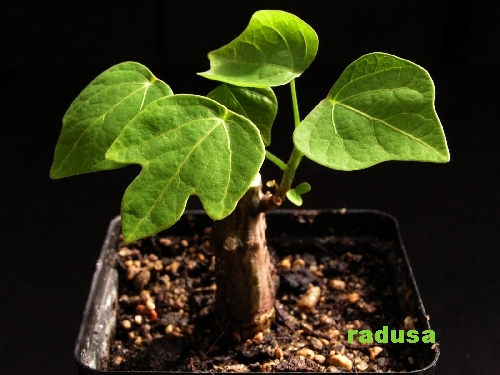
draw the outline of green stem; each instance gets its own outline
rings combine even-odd
[[[279,158],[270,152],[266,150],[266,158],[272,162],[279,167],[282,171],[286,171],[287,167],[287,165]]]
[[[303,153],[294,146],[293,150],[290,157],[283,174],[282,180],[279,186],[279,194],[283,199],[286,195],[286,192],[291,189],[291,186],[297,169],[300,163],[303,156]],[[290,82],[291,91],[293,108],[295,127],[297,127],[300,123],[300,117],[299,115],[298,104],[295,86],[295,81],[293,78]]]
[[[297,96],[296,94],[295,81],[293,78],[290,82],[291,91],[292,99],[293,110],[295,126],[296,128],[300,123],[300,119],[298,105]]]
[[[304,156],[298,149],[294,147],[293,151],[287,164],[287,167],[283,174],[283,176],[279,188],[280,195],[283,199],[287,191],[291,189],[291,186],[297,169],[300,163],[303,156]]]

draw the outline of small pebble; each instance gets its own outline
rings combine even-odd
[[[163,270],[163,264],[161,260],[156,260],[154,263],[154,268],[156,271],[160,271]]]
[[[310,359],[314,359],[315,355],[314,351],[310,349],[303,348],[303,349],[298,350],[296,353],[297,356],[302,356]]]
[[[316,349],[318,350],[322,350],[324,345],[323,344],[320,340],[321,339],[315,338],[317,337],[312,337],[310,341],[312,346]]]
[[[172,262],[172,263],[165,267],[165,270],[172,273],[173,274],[177,274],[178,270],[180,266],[180,263],[176,261]]]
[[[285,269],[289,269],[291,268],[291,264],[290,260],[285,258],[286,259],[281,260],[280,264],[279,265],[280,267]]]
[[[263,332],[259,332],[254,336],[254,340],[259,341],[259,342],[264,340],[264,336]]]
[[[146,304],[146,308],[151,311],[154,310],[155,310],[155,303],[150,300],[151,301],[147,301]]]
[[[352,370],[353,364],[351,360],[345,356],[341,354],[332,354],[334,355],[329,355],[328,360],[328,364],[331,365],[345,369],[349,371]]]
[[[120,296],[119,301],[120,302],[125,304],[129,304],[130,303],[130,299],[128,295],[124,294],[125,295]]]
[[[147,316],[150,321],[154,321],[158,319],[158,314],[155,310],[151,310]]]
[[[135,313],[139,315],[146,315],[148,312],[146,306],[142,304],[138,304],[135,309]]]
[[[378,364],[376,365],[383,366],[385,365],[385,361],[386,361],[385,357],[380,357],[382,358],[378,358],[374,361]]]
[[[180,241],[181,246],[184,247],[188,247],[189,245],[188,241],[184,239]]]
[[[130,304],[136,304],[140,301],[140,297],[137,295],[133,295],[135,296],[130,296],[130,300],[129,298]]]
[[[154,265],[154,262],[153,262],[148,259],[144,259],[142,263],[145,268],[149,270],[153,269]]]
[[[297,307],[301,310],[305,312],[309,312],[314,309],[319,300],[321,293],[321,291],[320,287],[315,286],[311,286],[305,294],[301,297],[297,303]]]
[[[165,246],[170,246],[172,243],[172,241],[168,238],[161,238],[159,241]]]
[[[415,362],[413,358],[414,357],[409,356],[411,357],[408,357],[408,360],[409,364],[413,365]]]
[[[377,309],[375,305],[367,303],[360,303],[359,305],[363,312],[370,314],[376,311]]]
[[[261,368],[261,372],[270,372],[272,371],[272,367],[271,363],[266,363],[262,364]]]
[[[132,264],[133,265],[127,266],[126,275],[127,280],[131,280],[135,278],[137,274],[138,274],[141,272],[141,268],[136,266]]]
[[[406,316],[403,323],[403,328],[405,331],[410,330],[411,330],[415,329],[415,325],[414,320],[411,316]]]
[[[322,325],[331,324],[333,323],[333,319],[329,317],[326,315],[322,315],[320,318],[320,322]]]
[[[137,291],[144,289],[145,286],[149,283],[151,276],[151,274],[149,270],[145,269],[142,269],[134,278],[134,286]]]
[[[378,346],[374,346],[370,348],[369,347],[369,352],[370,360],[375,360],[375,359],[383,350],[383,348]]]
[[[328,340],[324,338],[320,338],[321,343],[325,346],[328,346],[329,344],[329,340]]]
[[[134,342],[135,345],[140,346],[142,343],[142,339],[140,336],[136,338]]]
[[[118,355],[113,358],[113,365],[115,366],[119,366],[123,360],[124,358],[122,356]]]
[[[360,361],[360,362],[356,364],[356,369],[359,371],[366,371],[364,370],[368,369],[369,365],[364,361]]]
[[[329,285],[330,288],[336,290],[345,290],[346,286],[346,284],[344,281],[335,279],[331,279],[333,280],[330,280]]]
[[[350,304],[353,304],[359,301],[360,299],[360,295],[358,293],[354,292],[347,295],[347,299]]]
[[[128,330],[131,329],[132,325],[130,321],[131,320],[126,319],[122,321],[121,320],[121,325],[124,329]]]
[[[150,291],[148,290],[144,290],[140,291],[139,295],[142,301],[145,302],[151,299]]]
[[[326,335],[332,339],[337,339],[339,337],[340,333],[340,331],[336,329],[332,329],[328,331],[327,330]]]
[[[173,332],[173,328],[172,324],[170,324],[166,326],[165,331],[166,334],[171,334]]]
[[[319,364],[323,364],[326,360],[325,356],[321,355],[315,355],[314,357],[314,361],[318,363]]]
[[[293,268],[300,268],[304,267],[306,263],[305,262],[303,259],[299,258],[293,261]]]
[[[274,353],[274,357],[278,359],[284,358],[283,357],[283,350],[279,348],[276,348]]]
[[[131,253],[130,249],[126,248],[128,247],[124,247],[119,250],[118,255],[121,257],[126,257],[130,255]]]
[[[143,320],[142,315],[135,315],[134,318],[134,322],[139,325],[142,324]]]

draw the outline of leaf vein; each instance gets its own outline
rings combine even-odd
[[[73,146],[70,151],[66,154],[66,156],[62,161],[56,171],[60,170],[66,162],[71,154],[73,153],[76,148],[77,145],[80,141],[85,133],[91,129],[97,122],[101,117],[103,118],[103,122],[101,124],[101,128],[103,125],[104,121],[104,117],[125,100],[137,92],[143,87],[141,87],[120,100],[111,107],[103,114],[99,116],[90,124],[85,129],[78,138],[73,145]],[[81,121],[84,121],[88,119],[85,119]]]
[[[365,113],[347,105],[340,102],[335,102],[335,104],[342,106],[347,109],[359,114],[373,121],[377,121],[381,123],[395,131],[400,133],[420,143],[434,152],[441,156],[447,156],[442,154],[430,145],[421,140],[422,139],[417,138],[409,133],[405,132],[402,130],[381,119],[375,118]]]

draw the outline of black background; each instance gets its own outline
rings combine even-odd
[[[295,181],[309,180],[314,190],[305,197],[305,208],[339,207],[380,209],[397,217],[421,294],[443,352],[438,364],[437,374],[499,374],[500,301],[499,252],[499,185],[500,25],[500,3],[492,1],[459,2],[455,1],[276,1],[230,2],[94,1],[59,1],[43,2],[25,0],[0,4],[0,30],[1,224],[0,374],[77,374],[72,352],[95,264],[109,220],[119,213],[122,192],[140,170],[136,166],[53,181],[48,175],[64,111],[83,88],[99,73],[116,63],[131,60],[145,64],[177,93],[205,94],[217,85],[195,74],[208,69],[207,53],[229,42],[243,30],[254,11],[261,9],[282,9],[298,15],[318,32],[320,43],[316,61],[296,82],[302,116],[308,113],[327,93],[345,67],[363,54],[380,51],[403,57],[427,68],[436,85],[436,108],[447,135],[451,156],[450,164],[388,162],[357,172],[332,172],[305,160]],[[291,148],[288,138],[280,136],[293,126],[288,87],[277,87],[280,109],[270,150],[285,159]],[[264,167],[264,179],[276,178],[278,172],[272,165]],[[196,198],[189,206],[197,207]]]

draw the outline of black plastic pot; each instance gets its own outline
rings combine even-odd
[[[394,245],[388,252],[379,255],[386,258],[387,267],[391,270],[392,287],[398,298],[400,309],[404,317],[410,315],[416,318],[415,329],[421,332],[430,328],[408,259],[401,239],[398,225],[395,219],[389,215],[374,210],[282,210],[267,214],[267,240],[270,245],[282,241],[282,233],[288,233],[288,241],[295,241],[302,244],[311,244],[319,239],[332,235],[330,228],[334,228],[334,236],[372,236],[380,239],[393,241]],[[114,371],[112,372],[100,370],[102,359],[108,354],[109,340],[113,333],[116,317],[115,307],[118,299],[118,274],[115,268],[115,255],[121,230],[120,218],[117,217],[111,221],[101,253],[98,260],[75,348],[75,356],[80,374],[120,374],[125,372]],[[439,352],[439,347],[419,342],[416,346],[414,360],[419,369],[405,373],[427,375],[434,374]],[[211,220],[201,211],[191,211],[186,213],[180,221],[164,233],[187,235],[211,225]],[[139,374],[151,374],[152,372],[134,371],[128,373]],[[165,374],[170,372],[154,372],[158,374]],[[376,374],[371,372],[364,374]]]

